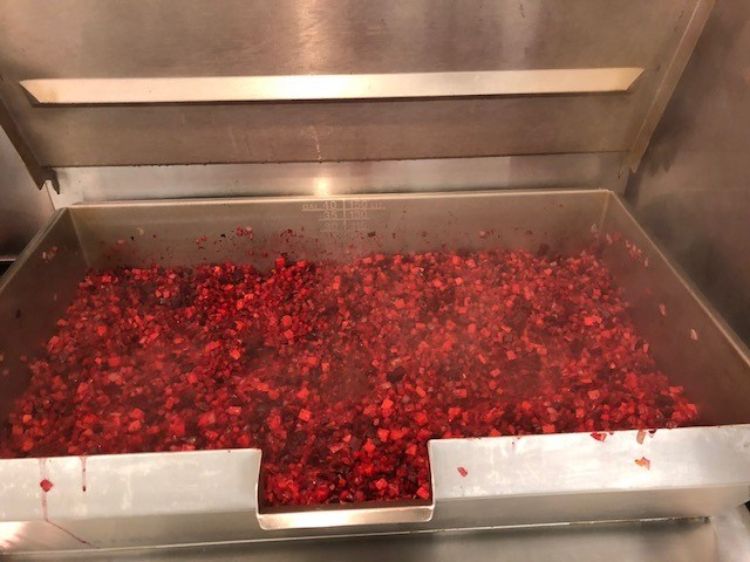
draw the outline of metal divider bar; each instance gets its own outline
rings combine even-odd
[[[517,70],[338,75],[240,76],[208,77],[95,78],[34,79],[22,81],[22,85],[39,104],[135,104],[323,100],[528,95],[626,92],[643,72],[642,68],[614,68],[599,68]]]

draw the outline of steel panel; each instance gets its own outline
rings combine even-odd
[[[3,0],[0,4],[0,25],[5,31],[0,39],[0,92],[42,164],[57,166],[403,159],[630,150],[660,84],[671,79],[666,71],[691,21],[694,6],[706,0],[680,0],[675,2],[579,0],[563,5],[542,0],[453,2],[424,0],[406,3],[393,0],[366,3],[350,0],[325,5],[315,1],[225,1],[220,5],[204,0],[112,4],[80,0],[62,0],[53,11],[37,0]],[[415,101],[243,104],[172,106],[34,108],[17,82],[37,78],[144,78],[499,71],[608,67],[637,67],[646,69],[633,91],[627,94]]]
[[[367,162],[335,162],[268,164],[231,164],[170,166],[84,167],[62,168],[58,170],[63,189],[61,195],[49,190],[56,208],[84,202],[88,203],[118,200],[290,195],[319,197],[363,193],[462,191],[489,189],[568,188],[572,186],[587,188],[607,188],[618,191],[624,187],[624,176],[618,176],[618,166],[624,155],[620,153],[579,153],[571,154],[449,159],[401,160]]]
[[[718,3],[661,123],[639,170],[629,181],[628,195],[637,216],[707,295],[745,341],[750,343],[750,261],[747,257],[750,237],[750,162],[747,156],[750,139],[750,106],[747,102],[750,79],[750,3],[742,0],[725,0]]]

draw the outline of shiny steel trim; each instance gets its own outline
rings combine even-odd
[[[328,509],[313,509],[289,511],[270,513],[258,513],[257,517],[260,528],[265,531],[301,529],[311,529],[370,526],[370,525],[427,523],[433,518],[434,503],[425,505],[383,505],[378,507],[350,508],[339,506],[332,506]]]
[[[33,254],[37,253],[41,245],[48,237],[62,218],[66,211],[63,209],[58,209],[53,212],[48,221],[29,242],[24,249],[14,260],[4,275],[0,275],[0,295],[11,282],[13,278],[29,261]]]
[[[42,459],[8,459],[0,462],[0,522],[52,523],[92,547],[143,546],[150,544],[316,537],[470,528],[509,527],[567,522],[640,520],[713,515],[747,500],[750,483],[750,425],[661,429],[642,438],[637,431],[614,431],[601,442],[584,433],[433,440],[429,442],[433,504],[376,504],[358,508],[302,509],[259,514],[257,499],[261,453],[258,449],[245,449],[163,453],[53,457]],[[112,521],[136,528],[151,518],[158,518],[161,528],[141,527],[127,541],[112,531]],[[41,502],[40,474],[54,483],[54,491]],[[205,519],[198,533],[188,527],[191,518]],[[639,467],[634,461],[645,456],[650,460],[650,468]],[[465,468],[465,476],[457,471],[457,466]]]
[[[614,197],[612,203],[618,207],[617,215],[631,222],[629,226],[651,246],[649,250],[659,257],[669,270],[674,279],[678,280],[692,298],[700,307],[707,317],[721,333],[723,337],[734,349],[750,370],[750,349],[726,321],[709,300],[690,278],[683,268],[664,252],[659,245],[635,217],[626,203],[620,197]]]
[[[632,171],[636,171],[647,149],[652,136],[661,118],[691,56],[706,23],[717,0],[697,0],[679,42],[670,59],[662,81],[659,85],[637,133],[628,157],[628,165]]]
[[[552,560],[575,560],[579,562],[663,562],[667,560],[679,560],[683,562],[747,562],[750,558],[750,516],[743,505],[710,519],[685,521],[611,522],[598,524],[560,525],[538,525],[531,528],[495,530],[491,532],[445,533],[436,534],[432,531],[399,531],[387,540],[375,534],[355,540],[323,541],[268,541],[264,544],[251,544],[246,541],[231,541],[207,545],[177,545],[155,548],[114,548],[36,553],[27,558],[17,554],[12,559],[64,561],[100,560],[104,555],[114,560],[146,560],[154,562],[173,562],[177,559],[192,562],[224,561],[241,562],[273,562],[302,559],[312,562],[327,562],[331,560],[353,560],[364,562],[387,560],[429,560],[433,562],[453,562],[464,559],[480,562],[507,562],[521,560],[528,562],[548,562]]]
[[[20,83],[39,104],[135,104],[216,102],[373,99],[440,97],[626,92],[643,72],[643,68],[628,67],[614,68],[590,68],[409,73],[342,75],[235,76],[213,77],[99,78],[26,79]]]
[[[59,193],[59,185],[56,174],[50,167],[41,165],[39,161],[31,147],[24,137],[14,119],[5,102],[0,98],[0,131],[4,131],[8,138],[18,154],[32,179],[39,189],[42,189],[48,181],[52,188]]]
[[[617,174],[627,154],[623,152],[600,152],[539,155],[436,159],[246,164],[220,164],[198,165],[57,167],[62,193],[49,192],[55,208],[81,203],[117,200],[286,195],[313,195],[318,197],[365,193],[446,191],[492,189],[567,188],[574,186],[584,188],[607,188],[620,193],[624,188],[624,178]]]

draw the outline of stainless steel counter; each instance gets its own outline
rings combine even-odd
[[[10,556],[10,560],[135,560],[200,562],[204,561],[237,562],[249,560],[260,562],[276,562],[296,559],[310,561],[355,560],[362,562],[428,560],[436,562],[462,560],[504,562],[508,561],[541,562],[590,562],[602,560],[614,562],[747,562],[750,558],[750,514],[743,506],[717,517],[709,519],[594,525],[579,524],[566,526],[473,532],[449,532],[330,540],[254,543],[150,549],[107,550]]]

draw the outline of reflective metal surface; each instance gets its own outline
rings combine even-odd
[[[205,542],[249,541],[295,538],[510,527],[568,522],[635,520],[716,515],[750,498],[750,426],[660,430],[640,443],[636,431],[617,431],[602,442],[585,433],[494,438],[439,440],[429,443],[434,505],[339,507],[258,514],[257,494],[260,464],[260,450],[234,450],[9,460],[0,461],[0,528],[13,529],[13,536],[4,539],[6,549],[107,548]],[[64,534],[45,537],[37,532],[39,526],[49,525]],[[42,477],[55,485],[47,494],[38,485]],[[646,455],[651,461],[649,470],[633,462]],[[468,473],[464,478],[455,470],[459,462]]]
[[[209,2],[190,0],[116,5],[84,0],[62,0],[53,11],[38,1],[0,0],[0,92],[43,162],[56,165],[350,160],[563,153],[568,164],[608,151],[605,169],[586,168],[585,181],[566,185],[613,186],[627,150],[633,163],[642,153],[712,2],[578,1],[561,10],[544,1],[478,2],[472,8],[448,2],[340,2],[334,11],[317,2],[226,2],[219,11]],[[498,235],[487,243],[533,248],[546,241],[566,252],[587,245],[591,224],[604,235],[622,234],[649,258],[627,261],[630,248],[616,242],[603,255],[632,300],[639,328],[651,340],[659,362],[698,399],[707,424],[748,423],[748,360],[745,348],[611,195],[599,193],[523,194],[493,205],[481,196],[414,197],[400,218],[394,204],[333,202],[331,195],[376,190],[565,186],[568,178],[539,170],[540,160],[509,159],[475,159],[476,169],[448,160],[426,170],[417,162],[319,164],[255,168],[185,166],[162,169],[66,168],[70,189],[57,204],[99,199],[296,193],[320,196],[309,202],[269,200],[262,204],[197,203],[94,206],[61,213],[0,284],[0,347],[14,376],[2,382],[0,414],[24,382],[18,360],[48,335],[86,265],[142,262],[193,263],[215,259],[263,260],[246,247],[212,247],[200,252],[191,241],[251,221],[268,227],[257,239],[268,247],[308,255],[434,247],[444,242],[478,246],[474,228],[498,228]],[[583,435],[530,438],[510,446],[511,440],[436,443],[446,463],[434,462],[442,503],[433,516],[464,526],[588,518],[705,513],[747,498],[747,428],[710,427],[687,431],[660,431],[640,444],[624,431],[600,443]],[[748,204],[746,152],[747,6],[742,0],[723,0],[693,61],[631,191],[639,213],[745,335],[748,320],[746,251]],[[32,108],[17,82],[25,78],[136,77],[348,73],[419,72],[639,66],[647,69],[635,90],[626,95],[576,97],[284,104],[135,108]],[[702,520],[537,528],[473,534],[444,532],[426,535],[120,551],[78,551],[70,558],[109,557],[164,560],[417,559],[740,562],[750,559],[750,527],[745,509]],[[112,545],[225,540],[261,531],[246,509],[255,499],[242,462],[202,463],[186,477],[161,470],[162,488],[151,497],[138,492],[158,466],[131,473],[126,456],[114,462],[97,458],[97,492],[82,501],[80,458],[46,461],[62,468],[53,516],[63,516],[63,529],[44,520],[34,471],[0,481],[19,484],[16,500],[0,502],[4,510],[31,508],[29,521],[0,522],[0,546],[81,548],[79,532]],[[277,236],[292,220],[321,236],[291,245]],[[647,449],[653,470],[606,467],[631,456],[632,448]],[[186,482],[212,494],[197,506],[173,484]],[[482,478],[469,484],[450,468],[458,455]],[[370,231],[400,233],[393,241],[365,237]],[[559,494],[575,482],[598,490]],[[551,459],[568,459],[561,468],[545,465]],[[114,474],[124,479],[108,489],[105,482]],[[113,505],[130,497],[137,500],[115,511]],[[112,245],[135,238],[113,255]],[[41,256],[57,246],[53,261]],[[705,484],[730,476],[717,488]],[[60,552],[42,558],[64,559]]]
[[[750,367],[746,350],[675,271],[611,192],[598,190],[506,192],[178,201],[91,204],[66,208],[28,250],[0,287],[0,311],[20,309],[39,323],[14,323],[12,332],[0,332],[0,348],[13,368],[1,391],[6,403],[23,383],[24,368],[18,364],[19,353],[33,353],[34,343],[44,341],[85,264],[100,266],[153,263],[190,264],[224,260],[248,261],[265,268],[279,251],[297,258],[340,258],[372,251],[418,251],[447,245],[466,248],[506,246],[536,249],[542,242],[563,253],[575,252],[609,236],[622,235],[622,240],[604,244],[603,256],[632,302],[634,320],[650,339],[658,361],[698,404],[707,427],[660,431],[639,440],[636,432],[614,432],[603,443],[586,434],[438,441],[430,443],[434,506],[385,507],[257,514],[258,450],[205,452],[189,457],[193,468],[178,468],[182,458],[171,453],[88,458],[87,479],[103,488],[83,490],[81,458],[0,461],[0,513],[6,529],[14,529],[16,548],[71,548],[71,536],[87,547],[137,546],[204,541],[405,532],[597,520],[643,519],[710,515],[746,500],[750,494],[750,424],[750,413],[745,406],[750,395]],[[247,223],[254,227],[254,241],[222,241],[221,235]],[[44,513],[38,470],[55,483]],[[659,316],[657,300],[665,297],[671,316]],[[634,463],[642,455],[652,460],[650,471]],[[41,255],[54,245],[59,249],[52,261]],[[634,261],[629,244],[635,244],[644,254]],[[458,461],[469,471],[464,479],[457,474]],[[688,325],[701,334],[698,340],[691,339]],[[197,485],[211,498],[190,492]],[[53,289],[65,298],[52,299]],[[194,242],[205,235],[205,246]],[[638,296],[647,288],[648,298]]]
[[[746,347],[687,279],[648,238],[631,214],[617,211],[617,207],[625,208],[621,201],[613,198],[602,228],[602,234],[611,236],[624,235],[624,239],[608,244],[603,259],[614,275],[631,305],[631,314],[645,338],[653,343],[652,351],[659,364],[678,383],[684,385],[689,395],[695,397],[702,407],[701,422],[709,424],[733,423],[740,417],[744,419],[750,416],[747,396],[750,396],[750,355]],[[666,283],[666,279],[679,280],[675,283]]]
[[[103,546],[124,546],[240,540],[257,534],[257,477],[261,455],[255,450],[223,450],[167,454],[106,455],[36,459],[0,460],[0,472],[3,476],[0,486],[0,532],[17,525],[12,536],[5,536],[3,546],[8,549],[91,548]],[[55,486],[46,494],[38,484],[44,477]],[[54,535],[46,537],[38,532],[40,527],[53,528]]]
[[[446,528],[477,526],[533,525],[543,523],[647,519],[678,517],[684,518],[714,515],[750,499],[750,425],[738,426],[684,428],[658,431],[639,440],[637,431],[615,431],[602,442],[585,433],[470,439],[432,440],[429,445],[435,498],[434,523]],[[642,457],[649,459],[651,468],[645,469],[634,462]],[[460,464],[469,473],[463,478],[456,469]]]
[[[618,175],[618,167],[624,156],[620,153],[569,154],[476,158],[304,163],[110,167],[79,167],[57,169],[63,190],[60,194],[49,191],[56,208],[83,202],[100,202],[131,199],[163,199],[265,195],[304,195],[321,197],[361,193],[447,191],[489,189],[558,188],[583,187],[622,190],[626,178]]]
[[[14,256],[19,253],[45,223],[54,210],[47,191],[39,192],[27,172],[22,161],[5,133],[0,128],[0,256],[7,255]]]
[[[469,4],[433,0],[323,3],[316,0],[224,0],[220,9],[210,0],[114,3],[85,0],[59,0],[51,10],[45,0],[1,0],[0,5],[0,92],[20,129],[43,164],[57,167],[119,165],[369,160],[629,151],[668,73],[669,61],[686,46],[682,40],[696,5],[706,0],[651,1],[583,0],[562,4],[545,0],[478,0]],[[628,93],[599,95],[512,96],[493,98],[281,103],[167,104],[158,106],[34,107],[19,82],[33,79],[126,78],[380,74],[621,68],[644,68],[643,75]]]
[[[630,182],[628,196],[633,202],[637,216],[684,268],[746,342],[750,342],[750,262],[747,258],[750,235],[750,161],[747,154],[750,143],[750,105],[747,98],[750,85],[750,3],[744,0],[723,0],[718,3],[690,62],[639,171]]]
[[[29,175],[34,182],[40,189],[44,186],[45,182],[49,182],[55,191],[60,191],[55,172],[51,168],[41,166],[33,152],[20,132],[5,103],[0,98],[0,135],[9,140],[18,155],[25,166]],[[3,146],[2,151],[8,150]],[[0,74],[0,81],[3,79]]]
[[[145,78],[105,78],[39,79],[25,80],[20,83],[39,104],[106,104],[318,100],[447,97],[625,92],[643,72],[643,68],[588,68],[584,69],[548,69],[493,71],[330,75]]]
[[[517,192],[477,192],[430,194],[361,195],[348,197],[279,197],[235,199],[138,201],[80,205],[67,209],[76,226],[81,248],[89,264],[100,267],[125,264],[156,263],[182,265],[228,260],[252,263],[261,269],[273,264],[274,254],[285,253],[298,259],[345,259],[368,252],[426,251],[446,245],[464,248],[507,246],[536,251],[543,242],[562,252],[578,252],[591,242],[589,226],[600,221],[609,193],[601,190],[531,191]],[[221,242],[221,234],[233,233],[237,226],[251,224],[254,229],[253,243],[244,244],[240,241]],[[207,236],[204,250],[195,245],[195,238]],[[480,230],[493,231],[493,235],[480,238]],[[296,235],[292,237],[284,235],[290,228]]]
[[[369,537],[307,541],[277,541],[262,543],[119,550],[103,550],[9,555],[9,560],[150,560],[161,562],[176,560],[191,562],[217,561],[222,562],[279,562],[298,559],[313,562],[327,562],[331,560],[356,560],[364,562],[379,562],[383,560],[451,562],[466,560],[481,562],[599,562],[603,560],[615,562],[746,562],[750,557],[750,518],[744,506],[708,520],[695,520],[545,527],[505,530],[487,530],[480,532],[447,532],[435,534],[411,534],[407,536]]]
[[[653,99],[639,130],[629,154],[628,165],[635,172],[647,148],[654,131],[662,116],[687,63],[702,32],[705,24],[717,0],[702,0],[695,3],[688,22],[684,29],[679,45],[674,51],[670,60],[666,61],[666,67],[664,79],[657,89]]]
[[[732,562],[741,562],[745,560],[750,560],[750,508],[746,505],[712,518],[710,522],[714,529],[716,542],[716,558],[721,561]]]
[[[58,212],[52,216],[47,225],[35,235],[24,250],[0,279],[0,350],[3,360],[0,365],[0,419],[5,419],[13,399],[26,385],[28,374],[23,358],[38,352],[40,346],[53,332],[56,321],[62,314],[75,293],[78,282],[87,269],[72,219],[68,213]],[[36,189],[29,192],[37,195]]]

